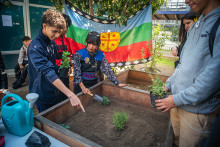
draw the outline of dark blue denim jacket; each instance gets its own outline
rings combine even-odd
[[[58,66],[56,64],[56,49],[57,47],[55,42],[51,40],[40,31],[39,32],[35,39],[32,40],[28,48],[27,55],[28,53],[29,75],[29,92],[31,93],[35,93],[39,94],[39,97],[38,102],[45,104],[56,104],[58,99],[57,94],[58,90],[52,83],[58,78],[57,74],[58,70]]]

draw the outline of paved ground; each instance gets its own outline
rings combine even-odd
[[[163,55],[163,56],[168,57],[173,57],[173,54],[172,56],[171,51],[161,51]]]

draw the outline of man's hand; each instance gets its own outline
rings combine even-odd
[[[156,104],[157,107],[158,105],[157,109],[165,109],[165,110],[161,112],[165,112],[171,109],[176,107],[176,106],[173,99],[173,95],[169,95],[167,98],[159,99],[160,100],[155,100]]]
[[[22,70],[24,67],[22,64],[19,64],[20,69]]]
[[[122,87],[126,86],[126,84],[119,83],[117,86]]]
[[[85,110],[81,103],[81,102],[78,97],[74,94],[73,94],[67,98],[71,99],[70,100],[71,105],[78,108],[78,109],[81,108],[84,113],[85,111]]]
[[[78,109],[81,108],[83,112],[85,112],[84,108],[81,103],[81,102],[77,96],[71,91],[66,87],[60,79],[56,79],[52,84],[56,87],[67,96],[70,100],[71,105],[77,107]]]

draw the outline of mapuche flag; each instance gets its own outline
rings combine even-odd
[[[85,39],[87,36],[89,31],[95,31],[100,33],[101,44],[100,45],[100,50],[102,50],[106,56],[108,62],[113,64],[109,65],[113,66],[117,65],[120,66],[125,64],[128,65],[132,63],[138,63],[140,59],[147,58],[151,55],[149,51],[152,47],[152,5],[148,4],[141,10],[135,13],[134,15],[130,16],[127,22],[127,26],[123,26],[119,27],[114,24],[115,21],[96,18],[80,10],[73,6],[72,9],[69,6],[65,5],[65,13],[71,17],[72,24],[69,28],[67,33],[67,37],[71,38],[73,47],[74,46],[75,50],[79,50],[85,47],[86,43]]]

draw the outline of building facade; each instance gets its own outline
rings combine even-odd
[[[19,51],[22,46],[22,39],[23,35],[30,36],[32,40],[37,34],[41,27],[41,17],[44,11],[49,8],[52,8],[52,4],[50,0],[19,0],[15,1],[9,1],[14,5],[9,7],[5,6],[0,9],[1,20],[0,23],[0,35],[1,33],[0,40],[0,51],[2,52],[6,67],[8,71],[13,70],[14,67],[17,63]]]

